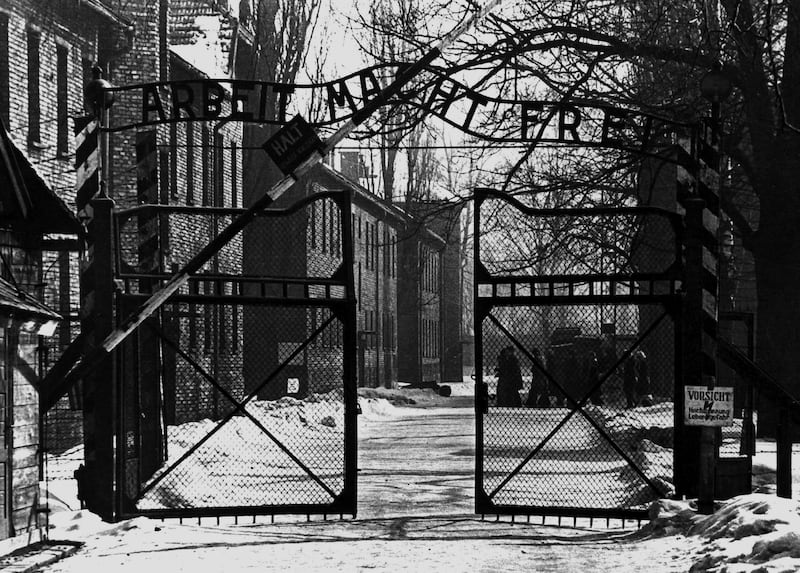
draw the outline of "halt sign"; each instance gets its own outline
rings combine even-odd
[[[685,405],[684,420],[687,425],[696,426],[727,426],[733,424],[734,399],[734,392],[732,387],[721,387],[709,388],[705,386],[685,386]]]
[[[265,142],[262,146],[270,157],[284,174],[290,174],[315,150],[323,149],[323,144],[312,127],[299,115],[298,114]]]

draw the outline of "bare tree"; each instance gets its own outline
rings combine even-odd
[[[724,150],[733,162],[737,195],[726,189],[722,201],[744,246],[754,257],[757,283],[758,323],[757,338],[759,363],[770,373],[800,395],[796,372],[800,371],[800,328],[800,207],[800,50],[800,3],[787,0],[696,0],[681,3],[667,0],[636,2],[585,0],[533,0],[506,5],[490,17],[476,33],[465,37],[448,55],[447,74],[470,72],[471,87],[494,92],[499,96],[562,100],[594,100],[669,116],[672,120],[693,121],[709,113],[709,104],[699,95],[699,80],[717,61],[735,88],[731,97],[721,105],[725,129]],[[496,133],[513,134],[513,120],[486,126]],[[515,172],[533,158],[537,146],[532,145],[512,168]],[[749,188],[752,198],[746,208],[744,199]]]
[[[295,83],[299,75],[306,67],[309,43],[319,22],[320,12],[323,0],[255,0],[252,12],[252,26],[254,33],[254,45],[251,57],[249,77],[262,82]],[[273,125],[246,124],[244,136],[244,148],[251,150],[244,156],[244,177],[245,201],[250,200],[264,190],[265,186],[281,177],[259,147],[277,128]],[[279,119],[279,94],[271,90],[265,100],[265,117],[274,121]],[[322,57],[313,60],[318,63]]]

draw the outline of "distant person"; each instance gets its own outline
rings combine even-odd
[[[549,382],[544,371],[545,366],[540,352],[538,348],[532,348],[532,354],[534,361],[532,367],[530,388],[525,405],[531,407],[547,408],[551,406]]]
[[[602,392],[602,388],[599,383],[600,377],[600,371],[599,362],[597,356],[594,352],[591,352],[588,357],[587,380],[587,391],[591,391],[590,402],[596,405],[603,405],[604,403]]]
[[[523,386],[520,367],[513,347],[509,346],[502,349],[498,358],[498,363],[497,374],[498,378],[497,385],[497,407],[521,407],[521,400],[519,392]]]
[[[653,397],[651,391],[647,360],[646,354],[641,350],[637,350],[626,362],[623,374],[623,391],[625,395],[627,408],[632,408],[638,406],[649,406],[653,405]]]

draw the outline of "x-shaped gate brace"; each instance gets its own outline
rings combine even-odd
[[[532,363],[541,372],[548,378],[571,403],[570,411],[544,438],[500,483],[488,496],[490,500],[533,459],[572,417],[578,411],[582,415],[645,482],[652,489],[660,496],[666,497],[669,492],[663,491],[650,479],[636,463],[615,441],[583,408],[594,392],[600,388],[610,375],[616,369],[627,360],[644,340],[649,336],[668,314],[666,310],[645,329],[636,340],[589,390],[582,399],[576,401],[528,350],[497,318],[489,312],[487,316]]]
[[[144,323],[149,327],[171,348],[177,352],[199,373],[218,390],[226,398],[234,405],[234,409],[217,422],[216,426],[185,452],[179,458],[141,490],[139,494],[140,498],[153,489],[180,465],[184,461],[195,452],[237,414],[241,413],[249,419],[271,440],[286,454],[335,501],[339,495],[326,484],[288,448],[255,417],[245,409],[247,404],[264,388],[273,381],[279,372],[288,365],[337,318],[335,310],[332,315],[321,324],[309,335],[307,339],[294,350],[256,387],[239,403],[221,384],[176,343],[172,340],[157,326],[148,321]]]

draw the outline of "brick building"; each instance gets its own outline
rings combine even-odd
[[[324,163],[317,167],[278,201],[277,206],[286,206],[310,194],[342,189],[349,193],[352,203],[351,227],[354,249],[353,273],[357,302],[357,368],[359,385],[367,387],[395,387],[399,384],[418,384],[426,382],[460,381],[462,377],[461,332],[462,306],[459,254],[458,225],[452,225],[461,212],[439,205],[436,218],[421,212],[415,218],[397,206],[386,203],[349,178]],[[303,223],[306,232],[290,231],[307,239],[288,245],[277,238],[288,230],[282,228],[267,244],[279,245],[274,255],[283,262],[272,261],[272,266],[286,265],[291,260],[312,268],[325,259],[327,265],[337,264],[341,243],[341,230],[337,222],[339,214],[331,202],[310,206]],[[297,324],[306,324],[304,335],[319,321],[298,319]],[[313,371],[309,371],[310,387],[315,388]],[[430,229],[437,224],[445,237]],[[322,347],[330,346],[330,342],[323,338]],[[447,289],[447,296],[442,296],[442,289]]]
[[[0,166],[3,269],[0,285],[0,315],[4,316],[0,357],[2,368],[2,428],[4,449],[0,454],[0,539],[32,532],[39,522],[37,513],[40,473],[39,401],[37,392],[41,376],[77,333],[77,253],[81,226],[74,214],[74,147],[71,118],[83,114],[83,87],[92,62],[108,58],[127,42],[127,23],[99,2],[34,2],[9,0],[0,7],[0,118],[2,122],[2,162]],[[52,334],[41,326],[50,323],[55,329]]]

